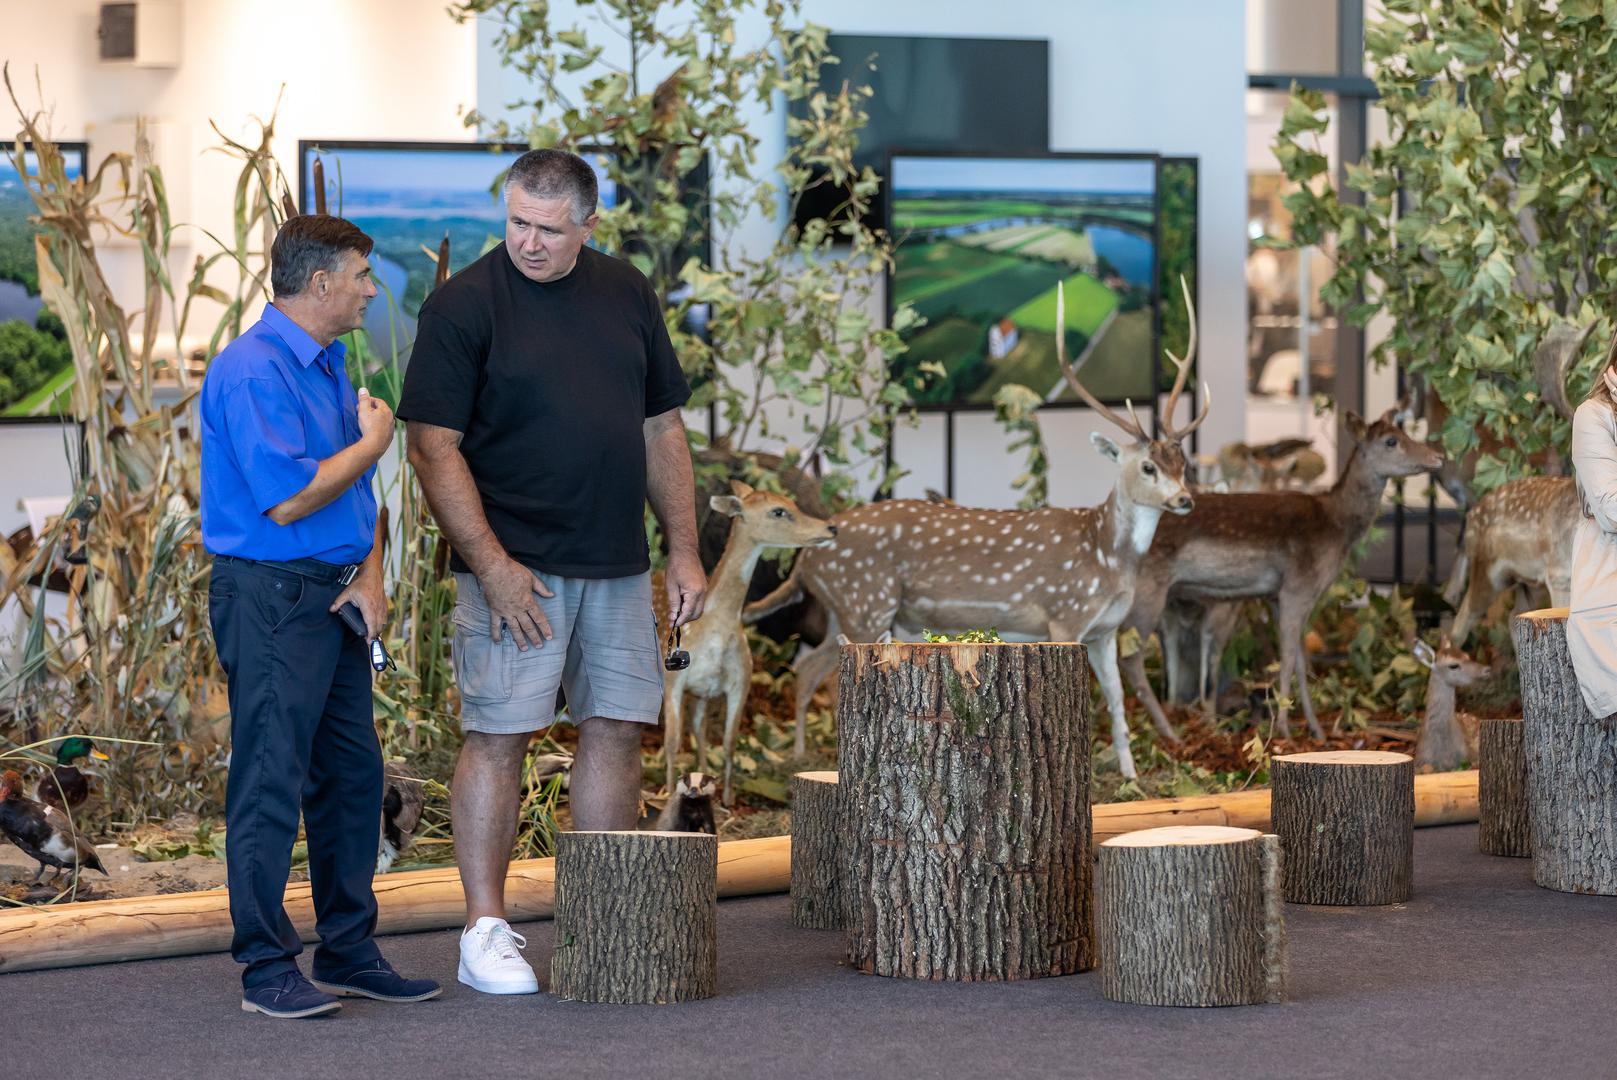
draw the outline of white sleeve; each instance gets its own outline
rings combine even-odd
[[[1577,481],[1586,507],[1599,527],[1606,533],[1617,534],[1617,440],[1610,425],[1610,407],[1598,401],[1590,401],[1580,407],[1574,416],[1572,439],[1572,457]]]

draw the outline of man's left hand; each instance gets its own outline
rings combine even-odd
[[[335,600],[329,610],[334,613],[351,600],[359,609],[365,621],[367,630],[367,641],[379,638],[387,623],[387,601],[381,573],[370,574],[362,572]]]
[[[665,576],[668,604],[668,611],[672,613],[671,627],[678,627],[698,619],[703,612],[708,579],[694,550],[683,550],[670,554]]]

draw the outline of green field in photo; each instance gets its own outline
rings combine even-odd
[[[1115,293],[1089,275],[1080,273],[1065,280],[1065,313],[1067,329],[1079,332],[1087,338],[1092,337],[1105,320],[1118,306],[1119,302]],[[1023,329],[1037,330],[1053,335],[1056,329],[1057,303],[1057,289],[1052,287],[1049,291],[1023,304],[1010,314],[1010,319]]]

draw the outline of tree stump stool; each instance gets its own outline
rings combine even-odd
[[[1521,678],[1523,729],[1534,880],[1541,886],[1559,891],[1617,895],[1617,717],[1593,718],[1584,705],[1568,653],[1565,632],[1567,609],[1547,609],[1519,615],[1512,620],[1512,633]]]
[[[629,832],[563,832],[557,833],[554,918],[555,948],[551,966],[551,993],[563,999],[605,1003],[661,1004],[710,998],[716,993],[717,837],[705,833]]]
[[[1088,677],[1086,654],[1081,644],[890,643],[844,645],[839,678],[839,769],[844,811],[842,859],[850,963],[869,974],[936,980],[1008,980],[1074,973],[1094,966],[1090,851]]]
[[[1285,958],[1284,920],[1279,881],[1279,839],[1254,830],[1221,826],[1178,826],[1142,830],[1109,839],[1100,845],[1096,907],[1102,990],[1108,1000],[1162,1006],[1228,1006],[1277,1002],[1283,999]]]
[[[1273,758],[1271,773],[1271,821],[1283,851],[1282,891],[1288,902],[1316,905],[1371,906],[1406,902],[1413,888],[1414,760],[1407,754],[1372,751],[1334,751],[1286,755]]]
[[[791,868],[790,889],[793,923],[803,928],[835,930],[844,928],[845,920],[841,906],[839,838],[844,818],[840,801],[841,794],[835,770],[795,773],[790,785],[791,827]]]
[[[1524,721],[1519,718],[1481,719],[1478,732],[1479,802],[1479,848],[1485,854],[1515,857],[1531,857],[1527,770],[1524,740]]]

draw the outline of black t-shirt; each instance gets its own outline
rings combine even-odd
[[[691,393],[666,331],[659,302],[647,279],[630,264],[584,247],[572,272],[555,282],[534,283],[515,269],[502,243],[449,279],[424,302],[397,412],[399,418],[462,431],[461,451],[476,483],[490,527],[511,556],[534,569],[567,577],[608,578],[643,573],[650,567],[642,514],[647,492],[643,420],[683,405]],[[468,569],[457,551],[451,565],[460,572]]]

